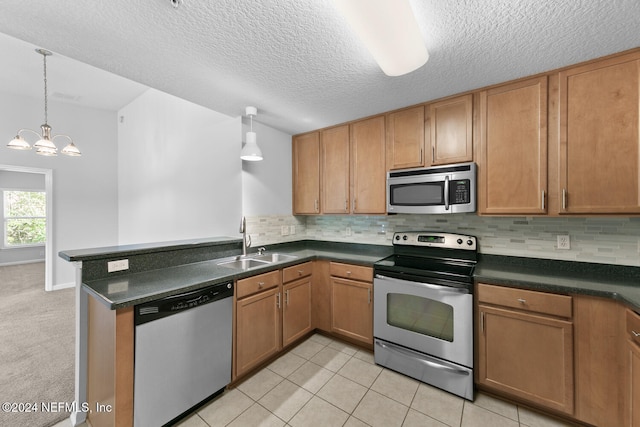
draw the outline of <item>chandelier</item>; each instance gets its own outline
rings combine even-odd
[[[67,135],[60,134],[51,136],[51,128],[47,122],[48,117],[47,88],[47,73],[46,62],[47,56],[53,55],[50,51],[43,49],[36,49],[36,52],[43,56],[44,70],[44,124],[41,125],[41,132],[40,134],[30,129],[20,129],[15,137],[6,147],[18,150],[29,150],[33,147],[21,136],[26,132],[35,134],[40,139],[32,146],[36,149],[36,153],[45,156],[57,156],[58,150],[53,141],[58,138],[66,138],[70,142],[60,152],[63,154],[71,156],[81,156],[81,153],[74,144],[72,139]]]

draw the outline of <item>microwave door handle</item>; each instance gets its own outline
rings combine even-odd
[[[445,210],[449,210],[449,176],[445,176],[444,187],[444,198]]]

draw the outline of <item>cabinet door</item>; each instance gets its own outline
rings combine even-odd
[[[572,323],[548,317],[480,305],[479,310],[478,382],[493,389],[569,414],[573,414],[573,342]]]
[[[275,288],[238,301],[236,305],[236,375],[240,376],[280,350],[281,345],[280,288]]]
[[[385,119],[383,115],[356,122],[350,125],[351,129],[351,167],[352,185],[351,212],[361,214],[386,214],[386,171],[385,138]]]
[[[320,212],[320,157],[319,132],[314,132],[308,134],[300,135],[293,138],[292,146],[293,168],[293,214],[316,214]]]
[[[288,284],[283,287],[283,348],[312,330],[311,318],[311,278],[307,278],[295,281]]]
[[[338,213],[342,214],[349,213],[350,205],[350,197],[349,193],[350,185],[350,160],[349,125],[345,125],[321,131],[322,187],[322,213]]]
[[[425,117],[424,106],[420,106],[388,114],[386,123],[387,137],[386,145],[387,147],[387,167],[389,170],[424,166],[424,154],[425,136],[424,123]]]
[[[639,155],[640,137],[639,128],[640,54],[634,53],[565,70],[559,73],[560,97],[560,148],[559,152],[560,180],[559,192],[561,213],[640,213],[640,182]]]
[[[628,373],[630,380],[630,392],[629,396],[630,402],[630,421],[629,425],[632,427],[640,427],[640,346],[628,340],[628,344],[629,369]]]
[[[332,331],[353,339],[369,344],[373,344],[373,324],[372,283],[351,280],[331,277],[332,293],[332,309],[331,313],[332,323],[331,322]]]
[[[615,301],[608,299],[579,295],[574,297],[575,353],[575,418],[590,424],[599,426],[612,425],[624,425],[625,392],[622,387],[623,379],[624,352],[623,345],[625,337],[624,308]]]
[[[537,78],[480,92],[479,154],[477,159],[480,175],[478,203],[480,214],[542,214],[546,212],[547,176],[547,76]]]
[[[448,164],[462,162],[469,162],[473,160],[472,143],[472,95],[469,94],[430,104],[428,120],[430,124],[431,140],[431,163],[435,165]]]

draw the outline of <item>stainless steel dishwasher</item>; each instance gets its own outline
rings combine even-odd
[[[232,353],[232,308],[233,282],[225,282],[194,291],[173,296],[135,306],[134,427],[156,427],[169,424],[184,416],[187,412],[222,392],[231,379]]]

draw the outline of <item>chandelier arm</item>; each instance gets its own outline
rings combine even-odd
[[[23,129],[18,130],[17,135],[23,136],[20,134],[23,132],[29,132],[33,134],[39,139],[41,138],[41,135],[38,133],[32,130],[27,128],[23,128]]]

